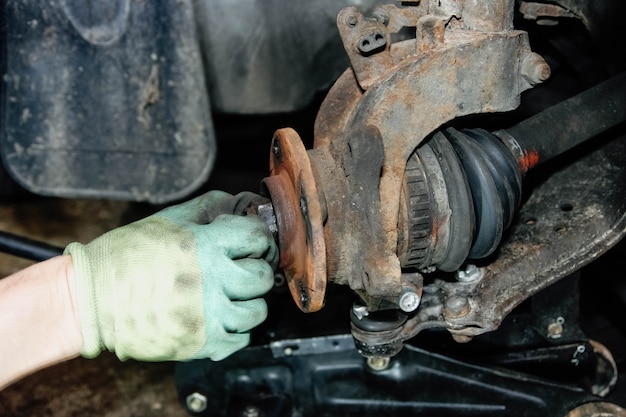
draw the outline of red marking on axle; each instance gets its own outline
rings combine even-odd
[[[518,160],[522,174],[524,174],[531,169],[537,165],[538,165],[540,159],[538,153],[534,148],[529,150],[524,150],[524,156]]]

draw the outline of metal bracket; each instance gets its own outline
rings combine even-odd
[[[338,335],[326,338],[294,339],[276,342],[271,345],[248,348],[221,362],[205,360],[178,363],[176,370],[176,383],[181,404],[187,406],[186,399],[195,394],[207,399],[206,407],[199,411],[190,410],[194,416],[245,416],[247,411],[254,409],[259,415],[283,417],[331,415],[338,416],[422,415],[423,414],[476,416],[505,415],[513,417],[534,416],[564,416],[572,409],[599,399],[578,388],[500,368],[494,368],[466,363],[407,345],[399,354],[390,360],[366,360],[350,347],[353,338],[349,335]],[[614,405],[613,410],[624,410]],[[286,354],[288,348],[293,349],[290,354]]]

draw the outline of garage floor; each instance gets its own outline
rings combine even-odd
[[[155,364],[130,361],[122,363],[113,354],[104,354],[93,360],[79,358],[36,373],[0,392],[0,416],[48,416],[63,417],[92,415],[114,417],[182,416],[186,415],[178,404],[173,377],[174,364],[168,363]],[[152,208],[141,205],[121,202],[53,199],[34,197],[12,204],[0,204],[0,230],[16,233],[62,246],[74,240],[86,242],[106,231],[147,214]],[[0,254],[0,276],[5,276],[27,266],[31,262],[8,255]]]

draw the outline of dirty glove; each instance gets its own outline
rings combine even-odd
[[[95,357],[104,349],[114,351],[120,359],[130,358],[149,361],[182,360],[201,358],[222,359],[247,345],[250,337],[249,331],[264,321],[267,314],[267,305],[261,297],[273,287],[273,270],[279,253],[267,227],[257,216],[241,216],[250,201],[259,197],[251,193],[244,193],[234,196],[218,191],[213,191],[188,202],[165,209],[147,218],[114,230],[85,245],[71,243],[64,252],[71,255],[75,272],[78,313],[84,342],[82,352],[84,357]]]

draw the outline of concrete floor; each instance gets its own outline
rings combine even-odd
[[[113,354],[104,354],[93,360],[78,358],[41,371],[14,384],[0,393],[0,416],[37,417],[53,416],[58,417],[85,416],[130,417],[185,416],[186,414],[178,404],[173,375],[174,367],[172,363],[160,363],[120,362]],[[73,240],[86,242],[113,228],[148,214],[151,208],[142,205],[107,201],[67,200],[33,197],[17,203],[7,204],[0,203],[0,230],[12,232],[51,243],[63,247]],[[29,265],[31,262],[8,255],[0,254],[0,276],[6,276]]]

